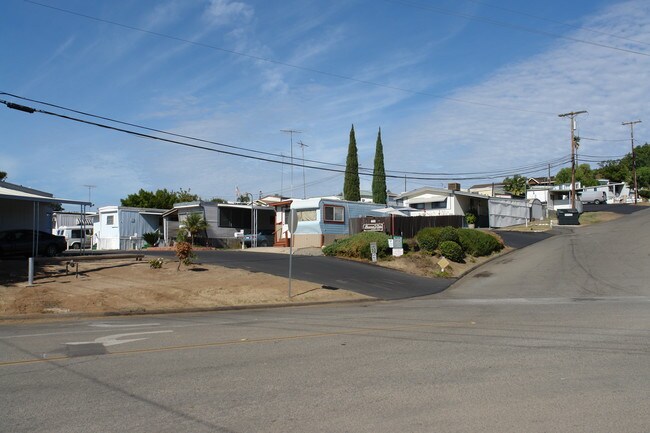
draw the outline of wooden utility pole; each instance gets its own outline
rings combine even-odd
[[[569,117],[571,121],[570,123],[571,151],[571,162],[572,166],[571,185],[571,208],[576,210],[575,203],[575,194],[576,196],[575,187],[576,156],[576,147],[577,147],[574,134],[576,127],[575,117],[580,114],[588,113],[584,110],[582,111],[572,112],[561,114],[560,113],[559,117]]]
[[[629,125],[631,133],[631,140],[632,162],[633,168],[634,186],[635,200],[634,198],[635,205],[637,204],[638,190],[637,180],[636,167],[635,155],[634,142],[634,124],[641,123],[641,119],[636,121],[623,122],[622,125]]]

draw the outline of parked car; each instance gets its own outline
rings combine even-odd
[[[252,242],[255,238],[257,241],[257,246],[260,247],[272,246],[274,243],[274,234],[273,230],[260,230],[257,235],[245,234],[243,238],[245,245],[249,247],[252,245]]]
[[[67,249],[79,249],[83,246],[86,250],[92,247],[93,230],[92,226],[64,226],[57,229],[56,235],[65,237],[67,244]]]
[[[15,230],[0,231],[0,256],[31,256],[33,251],[34,231],[30,230],[21,229]],[[56,235],[38,230],[37,234],[38,242],[37,255],[44,255],[50,257],[59,254],[67,248],[66,237]]]

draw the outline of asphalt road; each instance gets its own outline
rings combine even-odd
[[[512,253],[477,270],[442,293],[405,300],[328,306],[37,323],[2,324],[0,331],[0,431],[15,432],[352,432],[590,432],[647,432],[650,425],[650,314],[650,250],[650,209],[608,223],[579,228]]]
[[[370,264],[330,257],[293,255],[292,278],[313,282],[325,286],[353,291],[379,299],[388,300],[411,298],[439,293],[447,289],[457,279],[434,279],[416,276]],[[264,253],[236,250],[218,250],[216,251],[198,251],[196,261],[200,263],[212,264],[287,277],[289,272],[289,256],[284,254]],[[507,245],[516,248],[523,248],[552,236],[548,233],[504,232],[499,233]],[[174,252],[156,252],[150,254],[172,258],[175,257]]]
[[[420,277],[370,264],[322,256],[309,256],[293,255],[292,278],[316,283],[325,286],[353,291],[384,300],[402,299],[439,293],[451,285],[456,279],[436,279]],[[269,253],[235,250],[219,250],[215,251],[197,251],[197,262],[235,268],[287,277],[289,272],[289,256],[285,254]],[[174,252],[156,252],[156,256],[174,257]]]

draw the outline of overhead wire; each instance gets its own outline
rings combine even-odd
[[[6,95],[24,101],[28,101],[93,118],[157,133],[214,145],[268,156],[284,160],[285,156],[281,154],[272,153],[244,147],[236,146],[186,135],[174,133],[112,118],[70,108],[60,105],[21,96],[6,92],[0,92],[0,95]],[[497,177],[519,171],[528,170],[537,167],[542,168],[559,161],[564,161],[568,156],[563,156],[552,160],[529,164],[521,167],[516,167],[503,170],[484,171],[474,172],[459,172],[455,173],[447,172],[420,172],[396,170],[386,170],[386,173],[393,175],[397,178],[403,178],[403,175],[424,176],[451,176],[444,179],[450,179],[456,176],[475,176],[472,178]],[[345,172],[345,164],[331,163],[315,160],[293,157],[293,164],[281,162],[281,163],[300,167],[304,162],[342,168],[336,172]],[[359,167],[359,173],[368,176],[372,176],[373,169],[363,167]],[[305,168],[315,168],[306,164]]]
[[[259,61],[287,67],[295,69],[367,85],[408,93],[413,95],[426,96],[458,103],[467,104],[502,110],[535,114],[551,115],[554,116],[557,114],[548,112],[503,106],[451,97],[392,85],[369,80],[361,79],[337,73],[299,65],[257,55],[246,53],[209,44],[195,41],[163,33],[145,29],[97,17],[50,5],[37,2],[33,0],[23,0],[24,2],[91,20],[104,23],[139,32],[204,48],[210,49]]]
[[[539,20],[572,28],[602,35],[639,44],[644,45],[650,45],[650,43],[606,32],[591,28],[556,20],[525,12],[491,4],[482,1],[474,0],[464,0],[464,1],[511,13]]]
[[[569,40],[570,41],[623,52],[650,57],[650,53],[629,49],[617,47],[605,44],[567,36],[560,35],[545,31],[526,27],[479,16],[467,14],[433,6],[418,4],[401,0],[383,0],[389,3],[400,4],[408,7],[426,10],[446,15],[459,17],[467,19],[486,23],[501,27],[537,34],[554,38]]]

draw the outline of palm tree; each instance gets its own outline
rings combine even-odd
[[[191,239],[191,244],[194,245],[194,236],[199,233],[206,230],[209,225],[203,216],[199,213],[192,213],[187,215],[184,222],[184,226],[185,230],[190,233]]]

